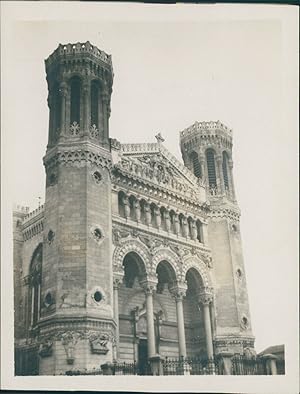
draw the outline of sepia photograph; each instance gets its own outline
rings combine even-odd
[[[230,5],[166,5],[63,2],[8,2],[1,6],[3,24],[1,29],[2,229],[2,345],[2,389],[111,389],[154,391],[173,391],[252,392],[297,393],[299,388],[298,257],[298,86],[298,14],[294,6]]]

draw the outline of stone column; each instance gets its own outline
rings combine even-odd
[[[233,179],[233,162],[232,160],[228,160],[228,168],[229,186],[231,195],[233,200],[235,201],[235,191]]]
[[[196,221],[197,220],[193,219],[191,221],[191,236],[192,240],[196,240],[197,238],[197,232]]]
[[[41,319],[40,318],[40,300],[41,286],[39,282],[38,287],[38,297],[37,304],[38,302],[37,308],[38,306],[37,315],[37,320]]]
[[[60,129],[60,136],[65,136],[66,134],[66,106],[67,90],[67,86],[66,82],[63,81],[60,83],[59,90],[61,98],[61,110]]]
[[[179,357],[186,357],[186,348],[185,331],[184,324],[183,303],[183,299],[186,293],[187,288],[187,284],[181,284],[180,286],[178,285],[171,288],[171,292],[176,302],[177,325],[178,340],[179,348]]]
[[[104,142],[108,142],[108,138],[109,138],[108,134],[109,130],[108,120],[109,120],[110,111],[109,104],[110,104],[109,93],[106,91],[105,90],[102,94],[102,99],[103,117],[103,136]]]
[[[47,101],[49,109],[49,126],[48,141],[48,145],[49,147],[53,145],[55,137],[56,132],[54,122],[54,107],[53,90],[49,90]]]
[[[202,154],[200,157],[199,155],[199,161],[201,169],[202,178],[205,182],[207,179],[206,174],[205,170],[206,172],[205,165],[205,158]]]
[[[204,245],[208,243],[208,227],[207,223],[202,221],[201,224],[200,231],[201,229],[201,238],[202,242]]]
[[[148,227],[151,223],[151,212],[150,205],[147,201],[144,206],[145,214],[145,220],[147,226],[148,224]]]
[[[221,194],[224,194],[225,192],[224,179],[223,175],[222,162],[222,156],[217,155],[216,157],[217,169],[217,186],[220,191]]]
[[[148,354],[148,358],[154,357],[156,353],[155,338],[154,318],[153,309],[153,293],[155,289],[157,284],[157,280],[156,279],[152,279],[152,280],[147,278],[140,282],[141,285],[144,290],[146,297],[146,306],[147,328],[147,334]]]
[[[124,211],[125,217],[127,220],[130,216],[130,208],[128,196],[124,196],[122,201],[124,205]]]
[[[183,237],[187,238],[188,236],[188,225],[186,216],[183,216],[182,219],[182,227]]]
[[[35,288],[36,287],[32,286],[31,291],[31,318],[30,322],[31,320],[31,325],[33,325],[34,313],[34,302],[35,292]]]
[[[118,291],[123,279],[123,274],[121,274],[115,273],[113,279],[113,288],[114,314],[114,318],[116,322],[116,331],[115,329],[116,337],[116,357],[118,360],[119,356],[119,315],[118,296]]]
[[[164,212],[164,215],[166,227],[166,231],[169,232],[170,232],[171,226],[171,222],[170,213],[168,209],[167,208]]]
[[[83,131],[84,135],[89,135],[90,117],[90,85],[89,81],[84,81],[83,88],[82,86],[83,96]]]
[[[175,234],[178,235],[180,231],[180,228],[179,217],[177,213],[175,213],[174,218],[174,226]]]
[[[201,305],[202,305],[204,321],[205,333],[206,344],[207,352],[207,356],[209,359],[213,359],[214,354],[213,353],[213,349],[212,334],[210,317],[209,304],[212,302],[213,298],[212,292],[210,288],[202,288],[198,296],[198,300]]]
[[[154,211],[156,219],[155,220],[157,228],[160,229],[161,225],[161,216],[160,209],[159,207],[155,207]]]
[[[134,202],[135,218],[138,223],[140,222],[141,218],[141,209],[139,200],[135,200]]]

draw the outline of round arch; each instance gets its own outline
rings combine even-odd
[[[202,280],[203,284],[203,286],[208,287],[212,287],[212,282],[207,268],[205,263],[197,257],[195,255],[184,260],[183,266],[183,270],[182,274],[184,278],[185,278],[188,271],[192,268],[196,270],[200,276]]]
[[[150,267],[151,256],[146,246],[141,242],[137,240],[132,240],[134,239],[128,240],[127,239],[122,241],[121,246],[117,246],[113,254],[113,266],[114,272],[123,272],[123,263],[125,256],[131,252],[133,252],[140,258],[144,265],[145,271],[149,273]]]
[[[179,262],[179,258],[176,253],[168,249],[163,248],[165,249],[160,249],[156,251],[153,257],[152,256],[151,274],[155,275],[156,273],[157,267],[160,262],[166,261],[172,268],[176,276],[177,280],[180,275]]]

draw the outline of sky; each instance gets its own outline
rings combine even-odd
[[[162,132],[165,147],[181,160],[179,145],[179,132],[197,121],[219,120],[233,130],[233,174],[238,202],[242,212],[241,229],[252,326],[258,352],[271,345],[286,344],[289,351],[292,347],[291,338],[296,338],[298,325],[296,321],[298,293],[297,285],[298,263],[297,257],[298,221],[298,106],[297,88],[298,80],[296,30],[297,16],[287,8],[270,7],[267,12],[254,6],[249,8],[213,6],[131,6],[130,13],[119,5],[65,4],[58,8],[30,3],[30,8],[13,2],[5,7],[6,19],[2,41],[2,158],[3,199],[5,210],[11,210],[12,202],[36,208],[40,197],[44,201],[45,175],[42,160],[46,150],[48,127],[47,90],[44,61],[60,44],[89,41],[113,57],[114,81],[111,105],[110,136],[124,142],[155,142],[155,134]]]

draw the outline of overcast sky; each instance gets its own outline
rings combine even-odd
[[[253,12],[257,7],[235,11],[213,6],[172,6],[168,8],[147,7],[148,13],[141,13],[142,7],[133,7],[131,12],[124,13],[121,6],[65,4],[65,8],[56,5],[46,8],[36,3],[30,7],[21,7],[14,23],[6,22],[2,46],[2,162],[4,203],[14,202],[36,208],[39,196],[44,199],[45,175],[42,160],[46,148],[48,128],[47,88],[45,77],[44,60],[60,44],[89,41],[112,56],[115,73],[111,107],[110,136],[124,142],[155,142],[155,135],[159,130],[165,138],[164,145],[181,161],[178,132],[198,121],[219,120],[233,129],[233,142],[234,178],[238,202],[242,212],[241,229],[253,332],[256,338],[257,351],[274,344],[289,344],[297,329],[297,268],[298,166],[297,83],[296,46],[288,43],[295,32],[295,19],[287,12]]]

